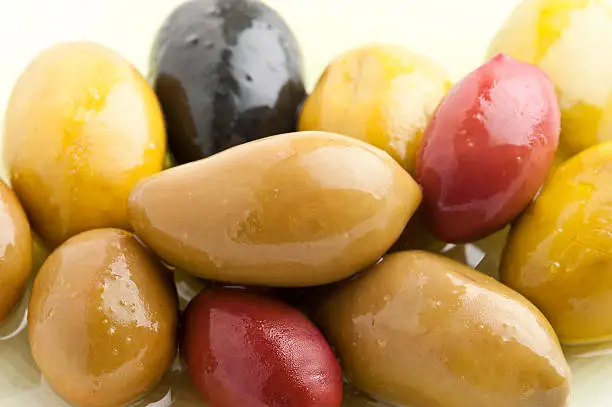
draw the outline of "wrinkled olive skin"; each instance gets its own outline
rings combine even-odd
[[[148,250],[130,233],[115,229],[99,229],[82,233],[68,240],[50,255],[36,277],[30,301],[28,320],[30,343],[33,357],[46,380],[61,397],[78,407],[118,407],[134,401],[155,385],[170,366],[176,356],[178,307],[176,292],[170,275]]]
[[[347,283],[323,301],[315,319],[340,358],[344,373],[355,386],[377,397],[396,404],[425,407],[565,407],[570,389],[570,371],[554,331],[541,313],[520,295],[493,279],[468,267],[439,255],[418,251],[406,251],[388,255],[381,262]]]
[[[417,161],[416,178],[423,189],[424,208],[432,233],[443,242],[461,243],[479,240],[503,228],[526,208],[545,180],[554,160],[560,129],[560,113],[553,84],[544,72],[532,65],[517,61],[507,56],[500,54],[469,74],[453,87],[441,102],[424,134]]]
[[[612,277],[605,271],[612,268],[612,226],[609,221],[612,216],[612,143],[603,143],[583,151],[561,165],[549,180],[536,200],[513,227],[503,254],[501,270],[502,281],[528,298],[545,314],[558,334],[562,343],[569,344],[591,343],[612,339],[612,316],[609,311],[612,307]]]
[[[32,258],[33,242],[30,227],[25,213],[15,193],[0,179],[0,322],[4,321],[21,299],[32,271]]]
[[[344,136],[321,132],[300,132],[275,136],[241,145],[202,160],[170,169],[144,180],[133,190],[128,204],[131,223],[138,235],[166,262],[202,278],[244,285],[285,286],[289,287],[321,285],[344,279],[374,263],[393,245],[421,201],[421,189],[407,172],[386,153],[366,143]]]
[[[162,170],[166,146],[163,116],[154,93],[145,80],[127,60],[100,44],[85,43],[61,43],[40,53],[25,70],[14,87],[6,112],[4,139],[4,157],[11,183],[31,221],[32,228],[50,248],[55,248],[69,237],[87,230],[106,227],[129,228],[126,200],[133,186],[142,178]]]
[[[556,87],[562,115],[561,133],[557,158],[561,162],[587,148],[596,144],[612,140],[612,8],[607,0],[523,0],[510,15],[490,44],[488,55],[492,56],[502,52],[522,61],[537,65],[550,76]]]
[[[169,147],[178,164],[197,160],[242,143],[268,136],[296,131],[296,112],[305,95],[301,52],[292,32],[276,11],[258,1],[248,0],[192,0],[181,5],[169,16],[158,34],[152,51],[150,67],[152,83],[162,106],[168,129]]]
[[[452,85],[444,71],[432,61],[403,47],[394,45],[372,44],[351,50],[337,57],[325,70],[312,93],[305,102],[299,123],[299,130],[316,130],[333,132],[357,138],[385,150],[405,168],[413,173],[419,144],[424,131],[440,101]]]
[[[189,305],[184,315],[181,354],[186,363],[189,374],[207,406],[212,407],[284,407],[340,407],[342,399],[342,373],[333,351],[315,325],[297,310],[282,302],[247,290],[231,289],[216,289],[202,291]]]

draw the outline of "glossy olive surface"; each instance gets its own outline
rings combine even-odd
[[[299,130],[318,130],[335,132],[356,138],[372,144],[386,151],[410,172],[414,170],[417,151],[424,131],[435,109],[451,85],[444,71],[432,61],[403,47],[395,45],[373,44],[353,49],[341,55],[330,63],[319,80],[313,92],[306,101],[300,117]]]
[[[525,295],[543,311],[557,332],[561,341],[568,344],[600,341],[612,339],[612,316],[609,311],[612,306],[612,276],[606,272],[612,267],[612,156],[612,143],[603,143],[585,150],[560,166],[545,186],[535,202],[513,227],[503,254],[501,273],[503,282]]]
[[[538,65],[549,75],[555,84],[562,113],[562,120],[559,158],[563,160],[595,144],[612,140],[612,8],[607,0],[523,0],[503,25],[491,43],[489,50],[490,57],[502,51],[522,61]]]
[[[178,308],[176,292],[169,274],[146,248],[130,233],[115,229],[100,229],[82,233],[68,240],[51,254],[42,267],[35,281],[30,302],[28,319],[30,343],[33,357],[46,380],[58,394],[73,405],[81,407],[120,407],[136,399],[154,386],[170,366],[176,355],[176,337]]]
[[[570,388],[570,372],[555,333],[542,314],[520,295],[493,279],[466,266],[441,256],[421,251],[406,251],[391,254],[357,278],[347,282],[323,302],[316,320],[340,358],[344,374],[358,388],[392,403],[422,407],[566,407]]]
[[[33,242],[30,227],[25,213],[15,193],[0,179],[0,322],[4,321],[21,299],[32,271],[32,260]]]
[[[152,51],[150,65],[151,79],[162,106],[168,129],[168,139],[171,152],[179,164],[197,160],[242,143],[268,136],[295,131],[297,123],[296,112],[305,95],[301,52],[292,32],[277,12],[261,2],[252,0],[191,0],[179,6],[166,20],[158,34]]]
[[[208,407],[340,407],[342,399],[342,372],[333,351],[315,325],[297,310],[278,300],[241,289],[217,289],[203,291],[188,306],[183,323],[184,327],[181,351],[191,377]]]
[[[452,88],[441,103],[425,133],[418,158],[416,178],[423,189],[424,208],[434,235],[440,240],[453,243],[477,240],[501,229],[519,214],[533,198],[544,181],[553,162],[560,132],[560,114],[553,85],[545,73],[535,66],[517,61],[505,55],[498,55],[468,75]]]
[[[142,181],[133,191],[128,204],[131,223],[140,237],[168,263],[201,277],[226,282],[248,285],[291,286],[306,286],[326,284],[343,279],[372,264],[389,249],[398,237],[421,201],[421,191],[409,174],[386,153],[363,142],[348,137],[322,132],[301,132],[275,136],[241,145],[203,160],[170,169]]]
[[[25,70],[15,85],[7,108],[4,133],[4,160],[12,185],[29,217],[33,228],[50,247],[55,247],[70,237],[80,232],[101,227],[128,227],[126,202],[130,191],[137,181],[162,169],[165,151],[165,137],[163,117],[155,95],[142,76],[123,57],[100,45],[92,43],[62,43],[40,53]]]

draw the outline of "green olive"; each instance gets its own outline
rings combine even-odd
[[[178,309],[176,292],[169,274],[150,252],[130,233],[115,229],[100,229],[82,233],[66,241],[49,256],[36,278],[30,302],[28,320],[30,341],[33,358],[50,386],[67,401],[78,407],[113,407],[122,406],[137,399],[157,383],[175,358]]]
[[[26,216],[15,194],[4,182],[0,180],[0,321],[4,321],[20,300],[23,295],[32,270],[32,256],[33,242],[29,224]]]
[[[503,254],[501,273],[502,281],[528,298],[542,310],[553,326],[564,344],[582,344],[612,340],[612,316],[609,310],[612,306],[612,275],[606,271],[612,269],[612,205],[612,142],[600,144],[585,150],[564,163],[552,175],[536,200],[513,227]]]
[[[445,257],[420,251],[407,251],[391,254],[355,279],[348,281],[324,300],[315,318],[338,353],[346,376],[359,389],[392,403],[423,407],[566,407],[570,388],[570,372],[555,333],[543,315],[530,303],[521,296],[492,278]]]
[[[439,103],[452,85],[446,74],[435,62],[398,45],[371,44],[353,49],[339,56],[328,65],[312,93],[305,101],[299,120],[299,130],[316,130],[336,132],[365,141],[386,151],[405,168],[412,172],[415,167],[417,153],[423,133]]]
[[[93,43],[62,43],[40,53],[25,70],[15,85],[7,107],[4,137],[4,161],[13,187],[24,207],[35,231],[47,245],[54,248],[73,235],[91,229],[106,227],[129,228],[126,200],[133,186],[142,178],[163,170],[166,143],[163,116],[154,92],[143,78],[127,60],[101,45]]]
[[[341,280],[376,262],[394,243],[421,201],[421,189],[407,172],[385,152],[359,140],[326,132],[302,132],[279,135],[241,145],[202,160],[170,169],[142,181],[132,192],[128,205],[131,223],[138,235],[168,263],[196,276],[235,284],[279,286],[314,286]]]

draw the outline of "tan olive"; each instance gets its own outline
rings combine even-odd
[[[26,216],[15,194],[4,182],[0,179],[0,321],[4,321],[18,303],[23,295],[32,270],[32,253],[33,243],[29,224]]]
[[[157,383],[175,358],[177,346],[176,339],[178,306],[176,292],[168,273],[142,244],[130,233],[115,229],[100,229],[82,233],[68,240],[49,256],[36,278],[30,302],[28,319],[30,344],[35,361],[50,386],[67,401],[78,407],[120,407],[138,398]]]
[[[47,245],[55,247],[71,236],[87,230],[106,227],[128,228],[126,202],[132,187],[142,178],[162,170],[166,144],[163,117],[156,96],[144,79],[127,60],[105,47],[92,43],[64,43],[45,50],[33,60],[16,83],[7,107],[4,137],[4,160],[12,185],[29,217],[33,228]]]
[[[309,286],[330,283],[347,277],[378,260],[394,243],[421,201],[421,190],[410,175],[385,152],[356,139],[324,132],[303,132],[279,135],[241,145],[200,161],[173,168],[142,181],[131,194],[128,207],[131,223],[138,235],[168,263],[201,277],[237,284],[279,286]]]
[[[355,386],[375,396],[397,404],[424,407],[566,407],[570,386],[570,372],[555,333],[541,313],[523,297],[495,280],[468,267],[442,256],[419,251],[406,251],[392,254],[360,276],[346,283],[324,301],[316,317],[330,343],[336,348],[346,375]]]

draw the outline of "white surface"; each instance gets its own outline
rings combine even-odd
[[[330,59],[343,50],[362,43],[377,41],[402,43],[439,61],[455,80],[481,63],[489,41],[516,2],[510,0],[268,0],[282,13],[294,28],[304,52],[307,71],[307,83],[311,86]],[[4,111],[5,104],[14,81],[28,62],[42,49],[62,40],[91,40],[100,42],[118,51],[130,60],[145,74],[150,44],[157,28],[167,14],[180,1],[174,0],[0,0],[0,112]],[[18,337],[0,342],[0,406],[52,407],[65,405],[43,385],[31,361],[23,330]],[[612,407],[612,395],[607,384],[612,378],[612,356],[604,356],[610,352],[602,350],[603,356],[571,358],[575,379],[574,394],[571,407]],[[192,406],[196,398],[189,392],[175,393],[173,397],[184,400],[174,406]],[[149,405],[166,406],[170,397],[162,397],[168,386],[156,391],[158,402]],[[0,339],[20,324],[16,319],[14,326],[0,328]],[[176,381],[177,374],[170,374],[170,381]]]

